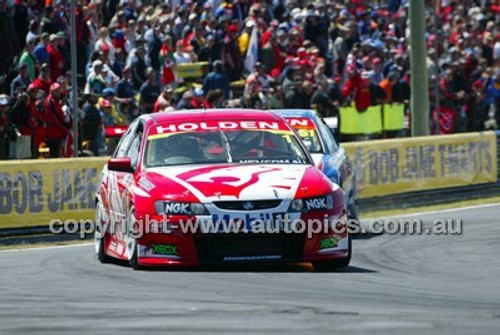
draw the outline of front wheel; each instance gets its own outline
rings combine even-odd
[[[136,238],[136,222],[135,211],[133,207],[132,207],[127,215],[126,221],[127,227],[127,232],[125,240],[126,240],[126,248],[127,256],[130,266],[135,270],[139,269],[140,267],[138,260],[138,246]]]
[[[314,262],[312,263],[315,270],[320,272],[324,272],[343,268],[348,267],[351,259],[352,251],[352,243],[351,236],[349,233],[348,238],[348,255],[346,258],[329,260],[327,261],[320,261]]]
[[[350,220],[357,223],[358,226],[359,224],[359,215],[357,199],[355,198],[350,206],[348,206],[348,216],[349,220]]]
[[[96,208],[95,224],[94,235],[94,239],[96,258],[102,263],[108,263],[110,260],[110,256],[107,255],[105,251],[105,247],[106,227],[107,223],[105,222],[103,210],[103,206],[99,203],[97,203]]]

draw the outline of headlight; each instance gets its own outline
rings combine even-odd
[[[303,205],[304,203],[302,199],[293,199],[291,203],[288,211],[291,212],[301,212],[303,208]]]
[[[191,203],[190,206],[191,213],[195,215],[203,215],[208,214],[208,213],[204,205],[200,203]]]
[[[306,212],[313,211],[330,210],[334,208],[334,197],[332,193],[328,195],[324,196],[305,199],[296,199],[292,201],[289,208],[289,212]]]
[[[208,214],[208,212],[204,205],[200,203],[192,203],[169,201],[155,201],[155,208],[158,215],[204,215]]]

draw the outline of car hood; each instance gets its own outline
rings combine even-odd
[[[264,165],[252,164],[226,164],[222,165],[202,165],[147,168],[147,177],[155,186],[156,190],[166,194],[170,194],[169,198],[176,197],[175,193],[183,192],[179,196],[190,198],[195,197],[199,201],[204,203],[223,200],[254,200],[277,199],[289,199],[312,196],[326,193],[335,188],[324,175],[313,166],[309,165],[275,164]]]

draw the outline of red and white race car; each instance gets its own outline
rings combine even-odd
[[[314,166],[311,158],[301,141],[285,120],[271,112],[246,110],[212,110],[208,111],[184,111],[144,115],[136,119],[127,130],[102,172],[96,196],[96,221],[95,242],[97,258],[104,263],[112,257],[129,261],[132,267],[170,265],[195,265],[209,263],[248,262],[312,262],[317,269],[347,267],[351,257],[351,240],[346,228],[347,218],[343,191]]]

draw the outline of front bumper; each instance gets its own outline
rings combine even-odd
[[[215,233],[183,232],[180,228],[168,233],[148,233],[137,239],[138,245],[138,261],[141,266],[193,266],[205,264],[238,263],[273,262],[311,262],[345,258],[349,256],[348,233],[323,232],[311,234],[307,231],[300,233]],[[307,215],[303,214],[301,219],[311,219],[320,214],[316,213]]]

